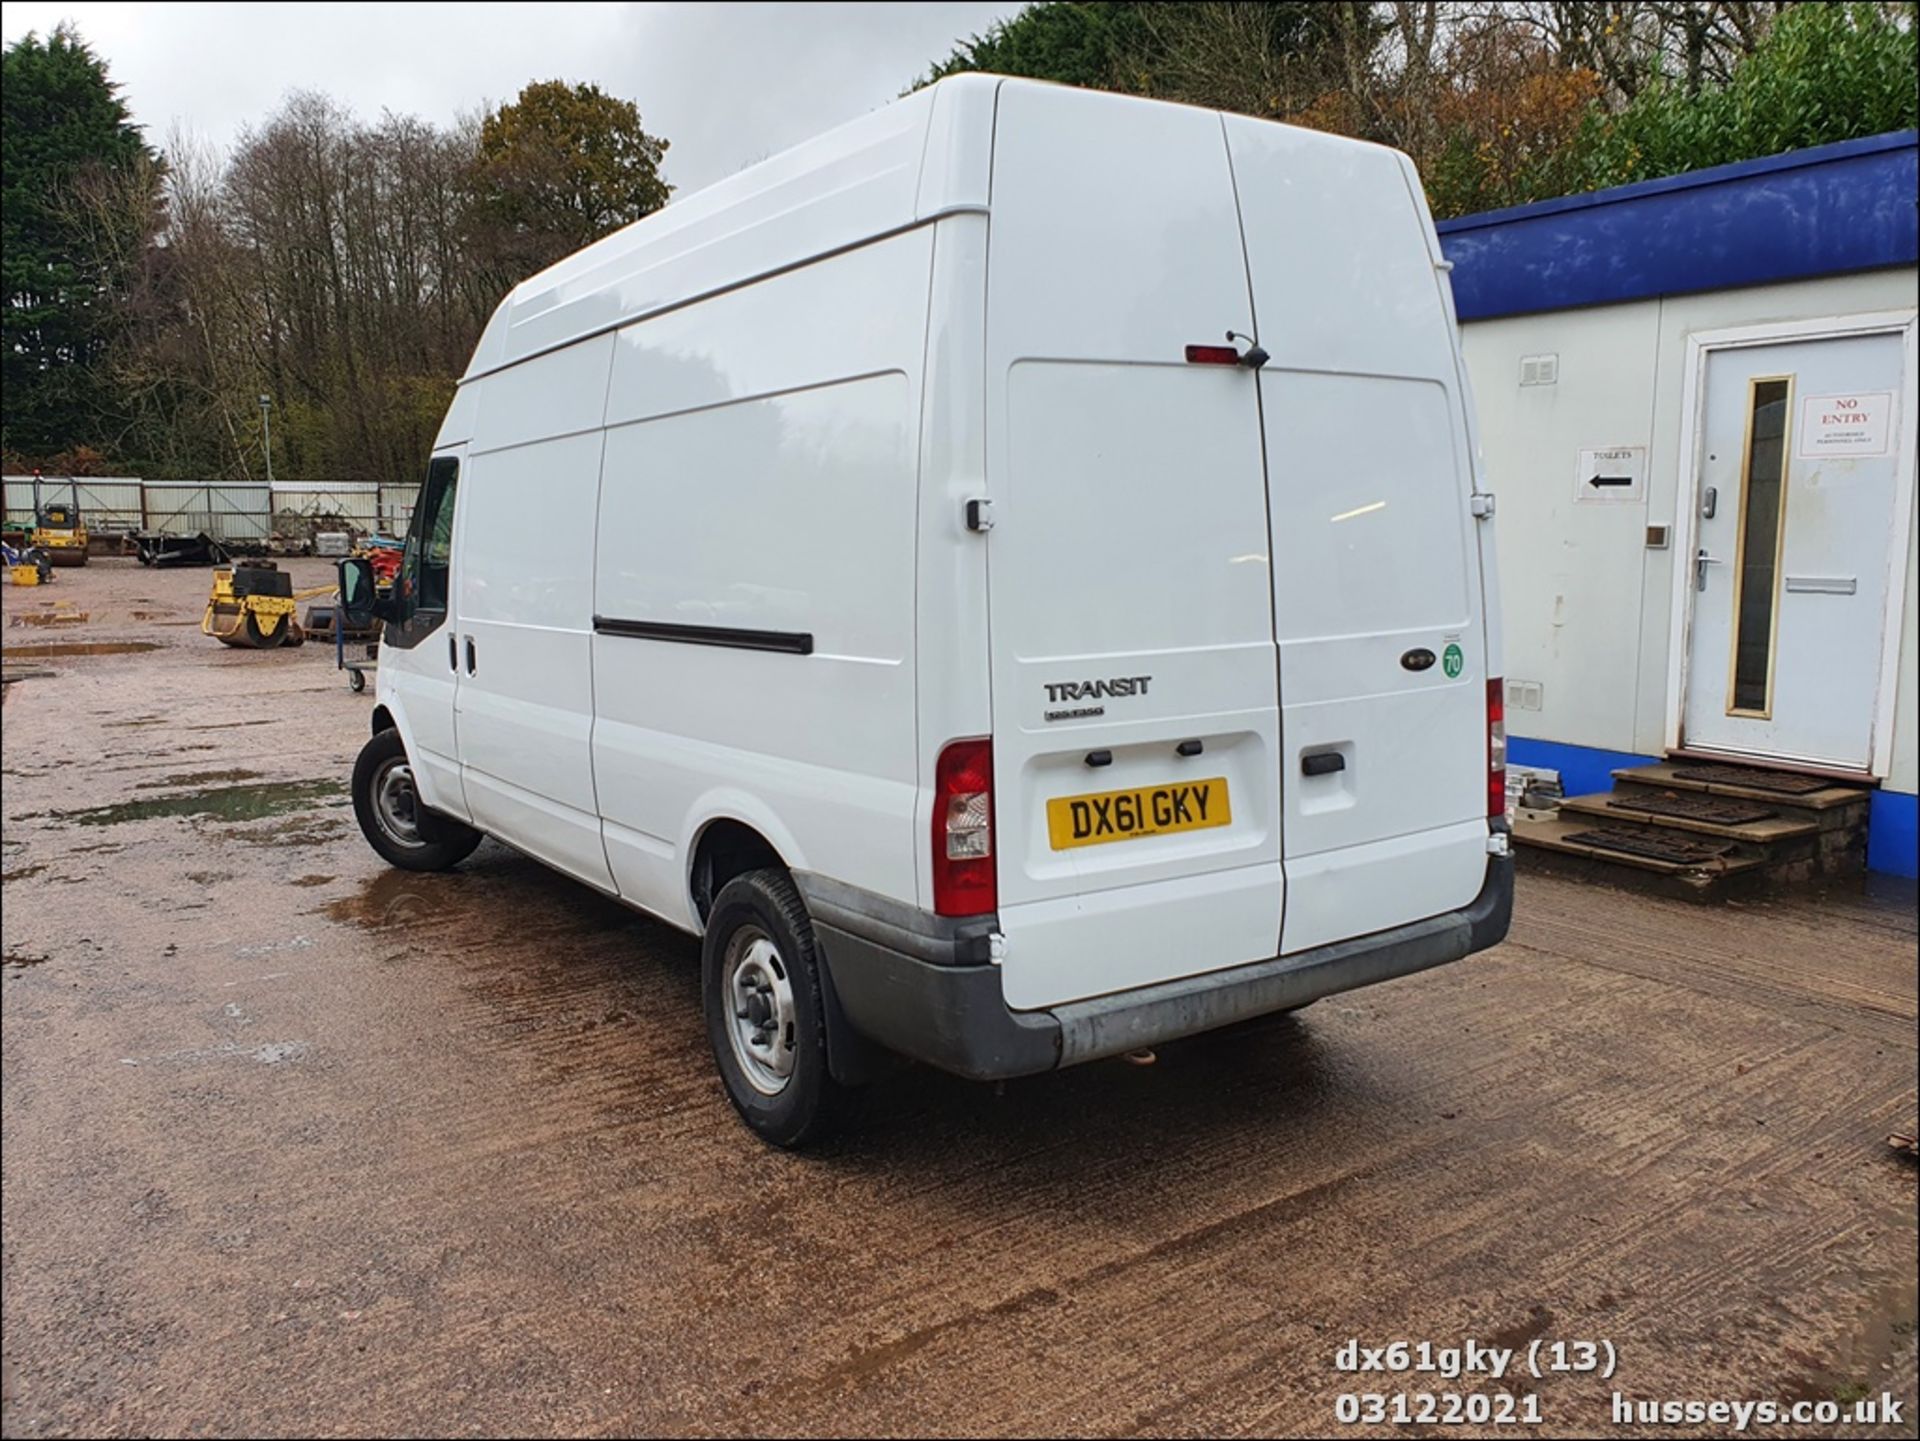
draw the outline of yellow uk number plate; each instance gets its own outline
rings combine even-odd
[[[1047,811],[1051,847],[1056,850],[1229,825],[1231,818],[1227,779],[1216,778],[1049,799]]]

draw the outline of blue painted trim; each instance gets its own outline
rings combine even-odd
[[[1906,130],[1853,139],[1634,183],[1458,217],[1436,223],[1440,234],[1456,233],[1541,216],[1635,200],[1651,195],[1671,193],[1867,155],[1920,146],[1920,130]]]
[[[1554,769],[1560,772],[1563,792],[1570,796],[1602,792],[1611,788],[1613,769],[1656,764],[1659,757],[1605,750],[1544,740],[1509,736],[1507,757],[1511,763]]]
[[[1867,863],[1869,869],[1911,878],[1920,877],[1920,799],[1911,794],[1881,790],[1874,793],[1870,802]]]
[[[1441,222],[1437,227],[1452,273],[1456,307],[1463,321],[1913,264],[1920,259],[1920,219],[1913,200],[1920,183],[1920,132],[1908,131],[1859,139]]]

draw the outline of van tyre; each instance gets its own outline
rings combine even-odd
[[[837,1082],[829,1072],[826,1044],[825,997],[819,949],[804,905],[786,871],[770,868],[742,874],[724,885],[712,907],[703,943],[703,1003],[710,1042],[727,1094],[747,1125],[769,1144],[797,1150],[832,1136],[850,1117],[860,1093]]]
[[[419,800],[410,762],[398,730],[382,729],[362,748],[353,772],[352,799],[357,820],[369,844],[392,866],[413,871],[448,870],[470,855],[483,837],[480,832],[454,819],[427,809]]]

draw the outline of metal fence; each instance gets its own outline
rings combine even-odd
[[[269,487],[258,483],[227,484],[114,477],[73,479],[43,477],[40,488],[41,504],[74,499],[90,532],[103,533],[143,530],[190,534],[203,531],[222,541],[260,543],[276,532],[289,539],[305,539],[316,529],[341,528],[391,535],[404,534],[420,487],[416,485],[382,485],[374,483],[305,484]],[[4,485],[5,520],[9,526],[30,526],[34,519],[34,490],[31,476],[5,476]]]
[[[346,528],[395,536],[405,530],[417,492],[418,486],[388,486],[372,483],[326,485],[275,486],[272,492],[272,509],[276,531],[284,533],[305,529]]]
[[[97,478],[41,480],[41,503],[75,500],[89,528],[105,531],[135,530],[141,527],[143,483],[137,478]],[[5,521],[10,526],[30,526],[34,519],[34,490],[31,476],[6,476],[4,482]]]
[[[275,486],[271,493],[273,529],[283,535],[305,536],[320,530],[345,530],[376,531],[380,529],[380,487],[376,484],[341,484],[328,486]]]
[[[271,531],[269,492],[264,485],[223,485],[186,482],[146,482],[144,486],[145,529],[180,534],[206,533],[221,541],[265,543]]]

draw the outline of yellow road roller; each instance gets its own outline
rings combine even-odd
[[[77,505],[65,502],[51,502],[39,508],[31,541],[33,546],[45,550],[52,564],[63,566],[85,566],[88,556],[88,533]]]
[[[271,561],[243,561],[233,566],[214,570],[212,590],[202,622],[203,633],[235,648],[266,649],[303,644],[306,635],[296,619],[298,601],[334,592],[332,585],[294,591],[291,576]]]

